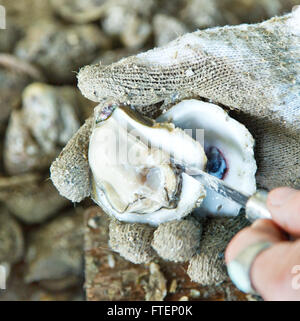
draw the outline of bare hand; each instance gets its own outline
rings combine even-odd
[[[268,196],[267,204],[272,216],[273,220],[258,220],[249,227],[242,230],[232,239],[227,248],[225,256],[227,265],[232,260],[245,248],[249,245],[261,241],[271,241],[274,245],[260,253],[253,263],[251,270],[251,279],[254,289],[266,300],[300,300],[300,201],[300,191],[286,187],[274,189]],[[290,241],[291,237],[295,240]]]

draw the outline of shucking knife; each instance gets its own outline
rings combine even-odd
[[[253,195],[249,195],[241,192],[233,188],[223,181],[203,171],[196,170],[196,172],[192,170],[190,176],[196,179],[200,182],[207,188],[218,193],[218,194],[239,204],[245,209],[246,213],[246,217],[252,222],[260,218],[266,218],[271,219],[271,214],[267,208],[266,204],[268,193],[266,190],[261,189],[256,191]]]

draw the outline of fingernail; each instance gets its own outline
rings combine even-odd
[[[268,197],[268,201],[271,206],[281,206],[285,204],[294,194],[298,192],[298,190],[292,188],[286,187],[281,187],[283,188],[278,188],[270,192]]]

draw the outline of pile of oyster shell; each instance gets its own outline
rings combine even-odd
[[[30,0],[18,1],[4,0],[0,3],[7,9],[6,30],[0,30],[0,129],[1,162],[0,171],[0,265],[4,268],[8,291],[0,293],[0,300],[82,299],[83,257],[83,208],[92,205],[88,200],[75,210],[72,203],[58,193],[49,179],[49,167],[86,119],[92,115],[88,154],[91,173],[91,197],[111,217],[110,246],[135,263],[148,262],[158,255],[164,259],[183,262],[189,260],[198,250],[202,230],[201,221],[204,215],[237,215],[241,209],[237,206],[208,191],[190,175],[198,169],[205,170],[248,193],[255,191],[254,175],[256,168],[253,152],[253,138],[245,127],[232,118],[220,107],[196,100],[182,101],[156,120],[142,117],[129,108],[109,106],[105,109],[97,107],[93,113],[94,105],[82,97],[76,86],[76,73],[82,66],[96,62],[109,64],[125,56],[156,46],[160,46],[189,31],[219,25],[259,21],[290,9],[297,1],[191,0],[160,1],[156,0]],[[196,128],[204,128],[204,137],[197,137]],[[219,276],[209,277],[210,281],[220,281]],[[110,155],[121,147],[121,155]],[[188,236],[182,245],[182,235]],[[170,244],[181,250],[173,251]],[[125,154],[126,158],[121,160],[117,157]],[[140,242],[133,241],[140,234]],[[194,267],[199,270],[199,260]],[[191,271],[190,277],[197,280]]]

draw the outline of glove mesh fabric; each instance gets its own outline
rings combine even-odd
[[[141,112],[150,116],[156,115],[159,109],[169,108],[172,103],[183,99],[195,97],[204,98],[233,110],[239,111],[238,119],[245,123],[256,139],[256,154],[258,165],[257,179],[260,186],[267,188],[289,184],[300,188],[300,162],[297,160],[300,150],[300,9],[299,6],[292,14],[273,18],[260,24],[215,28],[184,35],[165,46],[121,60],[109,66],[94,65],[82,68],[78,76],[79,88],[88,99],[101,102],[109,97],[120,103],[129,103]]]

